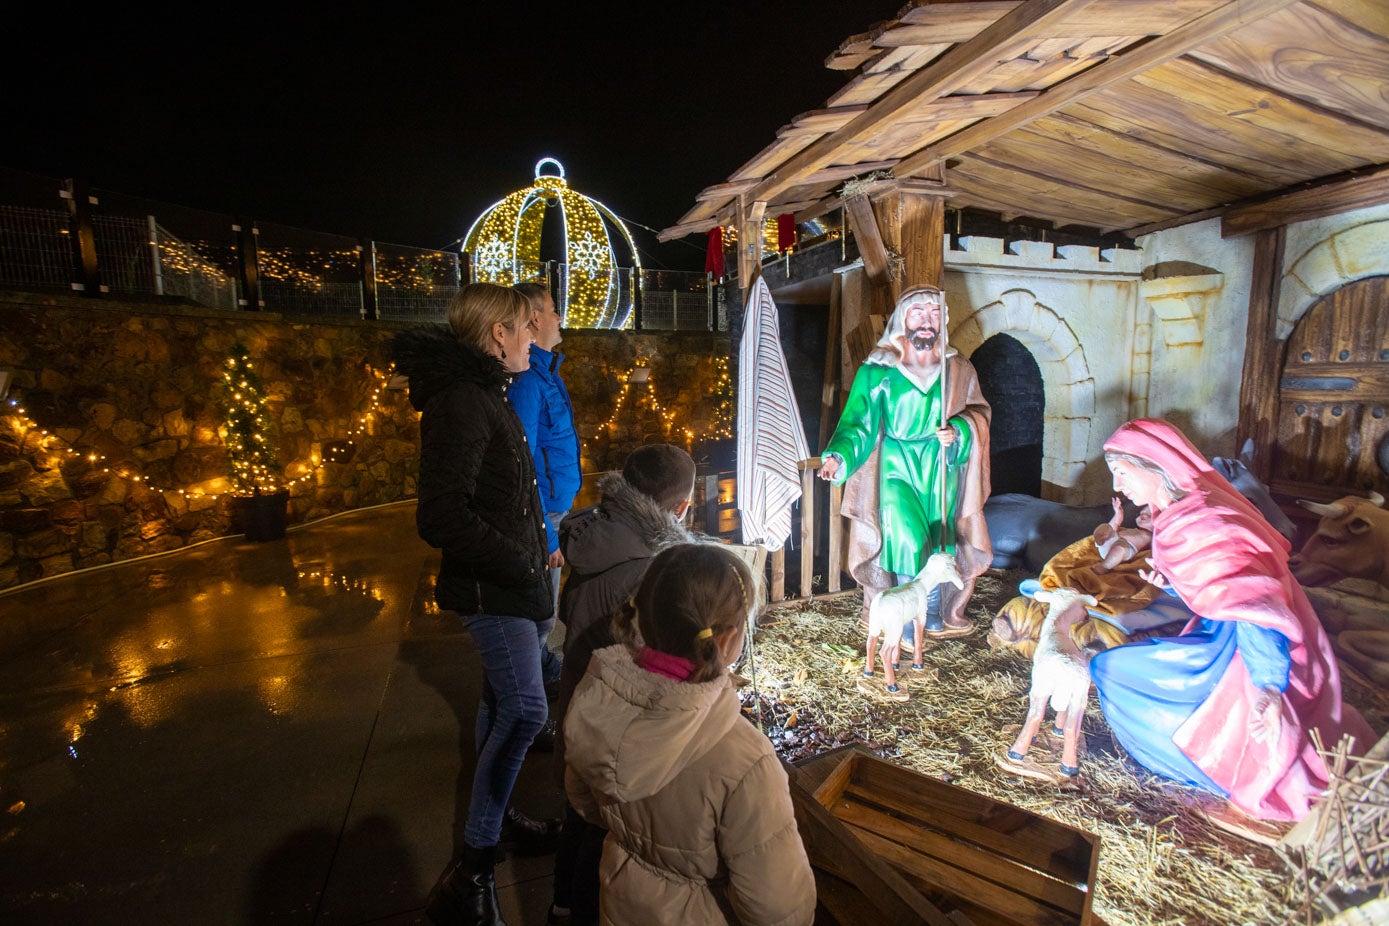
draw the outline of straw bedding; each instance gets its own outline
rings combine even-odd
[[[1217,830],[1199,811],[1208,798],[1199,791],[1155,777],[1118,754],[1093,693],[1083,728],[1088,746],[1078,784],[1064,788],[1007,774],[996,766],[993,756],[1010,744],[1004,727],[1018,724],[1025,714],[1031,664],[1017,653],[987,648],[984,631],[1000,605],[1015,595],[1022,573],[990,571],[980,578],[968,611],[979,631],[970,637],[938,642],[924,653],[925,672],[914,672],[904,652],[899,677],[911,697],[899,704],[859,691],[865,641],[859,626],[861,597],[858,592],[771,608],[762,617],[750,659],[740,670],[754,682],[743,689],[745,712],[761,725],[785,760],[794,761],[855,741],[904,766],[1100,835],[1102,847],[1093,909],[1108,923],[1128,926],[1308,922],[1305,880],[1286,866],[1274,851]],[[1360,707],[1376,731],[1386,728],[1385,704],[1378,693],[1347,678],[1346,699]]]

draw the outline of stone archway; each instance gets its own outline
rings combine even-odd
[[[1029,349],[1041,372],[1045,397],[1042,475],[1044,497],[1054,497],[1076,483],[1088,460],[1091,427],[1095,411],[1095,386],[1083,349],[1069,325],[1052,309],[1040,303],[1034,293],[1020,288],[1004,292],[999,299],[951,323],[950,344],[963,356],[968,357],[991,336],[1005,332]]]
[[[1281,278],[1276,336],[1281,343],[1286,341],[1301,318],[1323,298],[1351,282],[1389,272],[1389,263],[1385,256],[1389,251],[1389,219],[1381,219],[1350,227],[1330,235],[1307,250],[1290,265]]]

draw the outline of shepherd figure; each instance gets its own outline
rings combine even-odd
[[[989,493],[989,406],[982,394],[974,367],[947,346],[948,312],[943,292],[933,287],[915,287],[902,294],[880,340],[857,372],[837,428],[822,455],[819,477],[846,487],[841,511],[851,522],[847,556],[849,572],[864,590],[864,613],[882,591],[913,579],[934,552],[952,554],[964,583],[959,590],[938,585],[930,597],[924,632],[928,639],[965,636],[974,630],[964,613],[977,578],[989,565],[993,555],[982,510]],[[912,641],[913,653],[922,641]]]

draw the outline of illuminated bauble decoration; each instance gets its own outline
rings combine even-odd
[[[620,328],[629,324],[633,302],[633,287],[640,278],[640,263],[632,236],[620,218],[603,204],[569,188],[561,162],[547,156],[535,165],[535,183],[496,202],[475,221],[464,238],[463,250],[472,255],[475,281],[510,285],[546,277],[541,257],[541,232],[547,208],[558,208],[562,219],[566,273],[561,276],[559,307],[567,327]],[[619,268],[611,231],[620,235],[631,255],[632,269]]]

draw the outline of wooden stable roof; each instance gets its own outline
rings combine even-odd
[[[845,180],[870,176],[943,180],[953,208],[969,207],[1054,223],[1134,234],[1221,214],[1228,234],[1279,223],[1280,210],[1302,218],[1389,199],[1389,2],[1377,0],[916,0],[891,20],[844,41],[824,64],[854,74],[823,108],[798,116],[727,180],[701,191],[693,208],[660,235],[664,240],[734,222],[738,203],[766,202],[766,215],[794,212],[803,221],[836,207]]]

